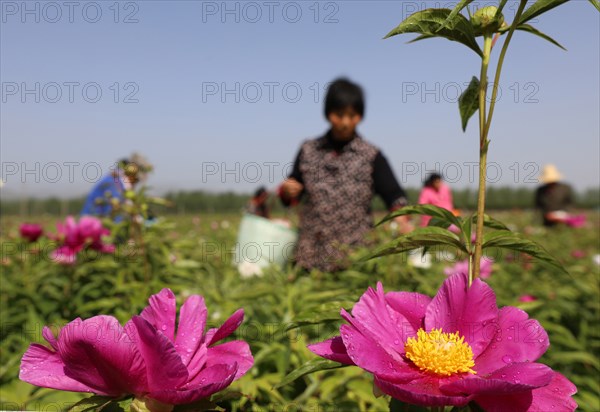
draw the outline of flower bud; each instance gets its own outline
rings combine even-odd
[[[497,18],[495,18],[498,9],[494,6],[488,6],[480,9],[472,16],[471,21],[473,27],[476,33],[494,33],[498,31],[504,22],[504,17],[502,13],[498,14]]]

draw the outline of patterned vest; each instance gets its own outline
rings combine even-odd
[[[344,260],[347,254],[348,246],[356,246],[363,243],[364,236],[372,226],[371,204],[374,196],[373,165],[378,149],[357,136],[339,152],[332,149],[325,136],[317,139],[305,142],[302,146],[299,166],[304,183],[304,201],[300,213],[300,231],[296,259],[301,266],[307,268],[317,268],[324,271],[333,271],[343,268],[348,265]]]

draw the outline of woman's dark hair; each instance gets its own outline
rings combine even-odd
[[[430,174],[424,183],[424,187],[432,187],[434,182],[442,179],[442,175],[437,173],[433,173],[431,174]]]
[[[253,197],[256,198],[257,198],[267,192],[266,188],[264,186],[260,186],[255,192]]]
[[[325,116],[328,117],[330,113],[350,107],[353,109],[362,117],[364,116],[364,97],[362,88],[358,85],[344,78],[340,78],[335,80],[329,85],[325,101]]]

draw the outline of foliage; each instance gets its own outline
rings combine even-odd
[[[386,410],[390,399],[373,397],[372,379],[357,368],[341,368],[304,375],[286,384],[284,377],[316,357],[306,349],[306,344],[323,340],[339,333],[339,308],[349,309],[367,287],[381,279],[389,290],[412,290],[433,296],[444,278],[443,268],[463,259],[464,253],[453,257],[445,247],[433,247],[429,252],[436,257],[431,268],[426,270],[410,266],[406,254],[389,256],[353,265],[351,269],[337,274],[315,272],[303,274],[292,267],[267,269],[262,277],[241,279],[232,262],[239,215],[186,215],[171,219],[159,218],[157,222],[143,229],[144,247],[121,240],[114,255],[89,255],[72,268],[57,265],[46,256],[54,246],[47,237],[33,244],[21,242],[18,233],[19,220],[2,218],[2,265],[0,301],[0,409],[64,410],[87,395],[36,388],[17,379],[20,359],[30,342],[42,342],[41,328],[50,324],[54,332],[77,316],[85,318],[100,314],[111,314],[124,321],[143,308],[149,295],[169,286],[180,299],[193,293],[203,294],[212,315],[211,326],[218,325],[239,307],[245,307],[246,319],[232,339],[245,339],[250,343],[256,364],[246,376],[213,401],[226,410],[240,411],[307,410]],[[540,361],[568,376],[579,388],[576,398],[582,410],[597,411],[600,399],[596,378],[600,372],[600,351],[598,269],[591,257],[598,252],[598,215],[588,214],[589,227],[577,229],[559,228],[551,231],[532,225],[536,217],[526,211],[499,215],[516,233],[524,232],[541,244],[567,268],[572,277],[548,266],[535,263],[525,255],[500,249],[487,249],[486,253],[495,259],[492,277],[487,280],[497,293],[499,305],[515,305],[527,310],[531,317],[539,320],[550,335],[552,347]],[[384,223],[373,232],[373,241],[387,244],[394,238],[389,225]],[[518,302],[522,294],[534,295],[538,300],[525,303]],[[51,231],[56,221],[35,219]],[[114,406],[110,410],[126,410],[128,399]],[[368,251],[357,252],[357,259]]]

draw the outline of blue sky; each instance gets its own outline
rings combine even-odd
[[[280,183],[303,140],[322,134],[328,126],[322,114],[323,89],[334,78],[344,75],[364,86],[368,109],[358,132],[383,150],[402,185],[417,187],[428,170],[440,169],[455,187],[476,186],[474,163],[477,159],[478,124],[471,122],[465,134],[461,130],[456,99],[471,77],[479,74],[479,57],[464,46],[438,38],[408,45],[411,35],[382,40],[383,36],[413,11],[429,7],[453,7],[453,2],[401,1],[191,1],[83,2],[3,1],[0,34],[1,122],[2,195],[64,196],[81,195],[119,159],[137,150],[147,156],[157,168],[148,182],[158,192],[176,189],[192,189],[250,191],[262,183],[272,189]],[[513,38],[500,81],[501,92],[490,134],[490,184],[535,187],[541,166],[554,163],[578,190],[599,186],[600,141],[599,114],[600,16],[587,0],[573,0],[532,22],[567,48],[566,52],[537,37],[519,31]],[[518,2],[509,1],[504,14],[511,21]],[[473,1],[475,8],[494,3]]]

